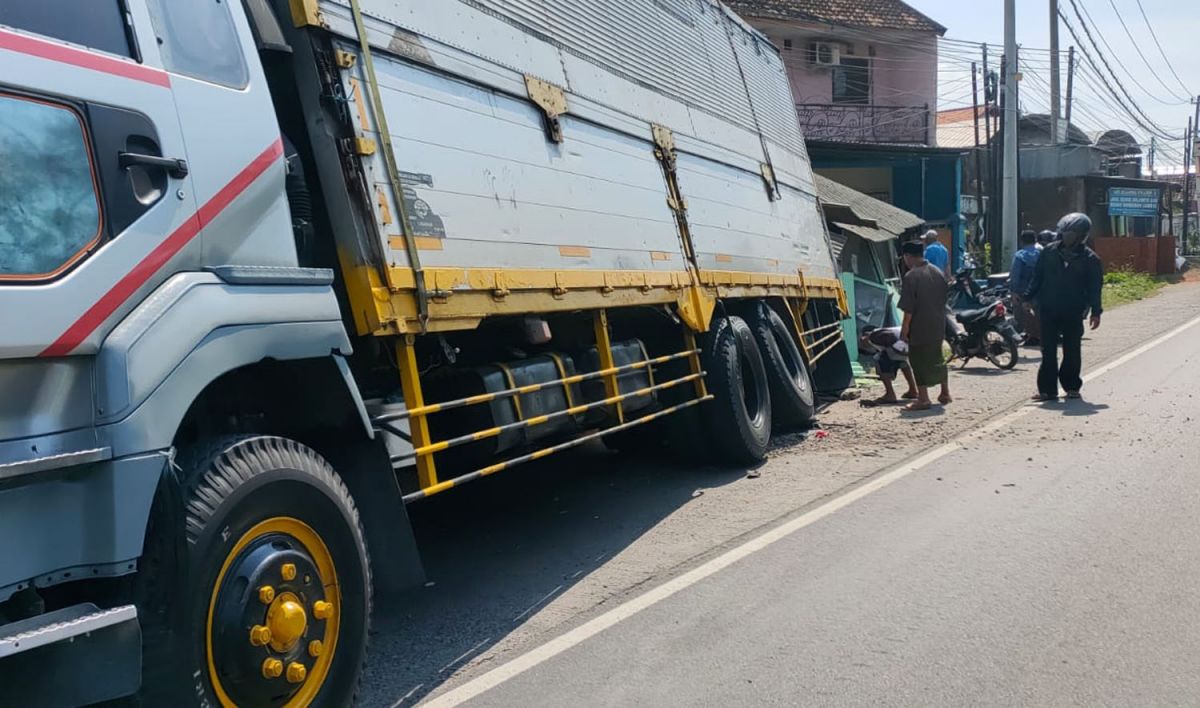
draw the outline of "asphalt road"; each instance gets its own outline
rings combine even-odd
[[[601,614],[431,700],[438,705],[518,706],[605,705],[1193,705],[1200,694],[1200,601],[1200,482],[1200,328],[1198,324],[1088,381],[1085,402],[1023,407],[973,436],[961,437],[815,508],[800,512],[766,535],[744,540],[721,555]]]

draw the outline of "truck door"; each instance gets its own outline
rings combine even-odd
[[[196,261],[197,253],[189,248],[197,213],[169,76],[163,69],[149,19],[139,0],[42,0],[0,4],[0,359],[94,353],[107,330],[160,278],[164,265]]]
[[[205,266],[231,265],[295,266],[297,262],[290,215],[284,188],[283,145],[272,99],[242,3],[228,0],[146,0],[166,70],[170,73],[173,92],[192,170],[194,189],[204,222],[202,259]]]

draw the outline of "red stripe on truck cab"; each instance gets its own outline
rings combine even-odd
[[[41,353],[42,357],[67,356],[86,339],[161,268],[191,242],[198,233],[213,220],[251,184],[283,155],[282,139],[278,139],[225,186],[156,247],[82,315],[52,344]]]
[[[127,60],[109,56],[30,36],[0,29],[0,49],[11,51],[143,82],[168,88],[171,86],[169,76],[166,72]]]

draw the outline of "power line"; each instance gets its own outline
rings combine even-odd
[[[1136,0],[1137,5],[1146,24],[1162,57],[1168,68],[1186,94],[1193,95],[1193,92],[1187,87],[1179,76],[1166,54],[1154,28],[1148,17],[1143,5],[1142,0]]]
[[[1093,38],[1090,29],[1079,10],[1076,0],[1069,0],[1093,48],[1096,52],[1121,91],[1129,102],[1128,106],[1122,105],[1138,125],[1152,134],[1165,139],[1176,139],[1177,136],[1172,136],[1150,119],[1131,96],[1114,72]],[[1066,14],[1060,8],[1059,15],[1078,45],[1087,63],[1091,65],[1115,99],[1120,103],[1121,98],[1113,88],[1107,77],[1101,74],[1096,64]],[[1137,111],[1129,110],[1130,106]]]
[[[1181,103],[1176,104],[1177,105],[1190,102],[1190,91],[1187,97],[1181,97],[1170,87],[1165,83],[1151,64],[1142,51],[1140,45],[1133,36],[1127,24],[1113,0],[1108,0],[1126,34],[1137,53],[1159,84],[1174,98]]]
[[[1117,66],[1123,71],[1125,76],[1144,94],[1152,100],[1162,105],[1173,106],[1182,105],[1177,97],[1172,94],[1174,101],[1169,101],[1161,98],[1148,90],[1138,78],[1136,78],[1125,63],[1118,62]],[[1119,54],[1098,29],[1099,25],[1091,15],[1086,5],[1081,4],[1077,10],[1083,10],[1079,21],[1084,24],[1084,29],[1088,31],[1088,24],[1096,28],[1100,40],[1111,55],[1115,57]],[[1100,48],[1096,45],[1096,51],[1102,53]],[[1089,39],[1091,38],[1089,31]]]

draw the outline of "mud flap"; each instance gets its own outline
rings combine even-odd
[[[376,440],[349,445],[341,445],[322,451],[346,484],[358,509],[371,562],[374,596],[377,608],[386,612],[394,606],[401,592],[424,584],[426,576],[398,482],[382,439],[377,436]]]

